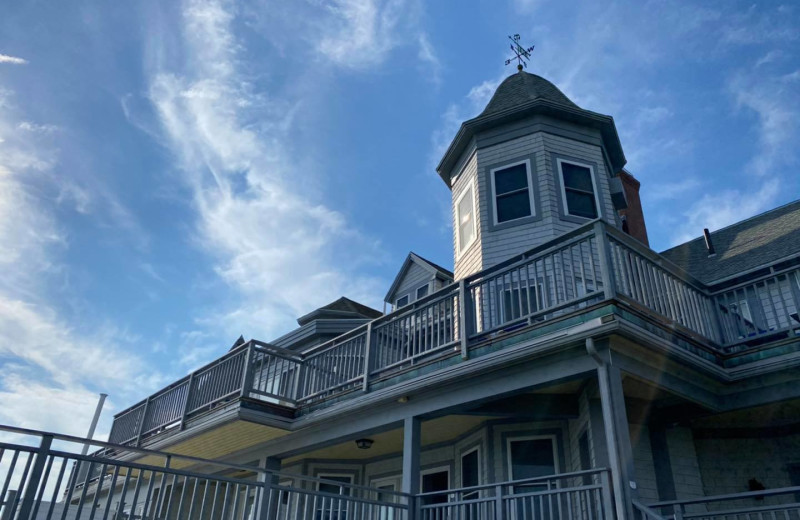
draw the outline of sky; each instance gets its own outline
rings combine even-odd
[[[528,70],[552,81],[581,107],[614,116],[631,172],[642,182],[642,198],[652,247],[657,251],[800,197],[800,5],[791,2],[545,1],[296,0],[291,2],[203,0],[114,2],[78,0],[71,2],[3,2],[0,35],[0,423],[81,435],[87,431],[99,391],[109,394],[97,436],[107,436],[114,414],[225,352],[239,335],[269,341],[296,327],[296,318],[343,295],[377,308],[409,250],[447,267],[453,263],[449,191],[434,169],[460,124],[482,111],[498,83],[515,69],[503,64],[509,53],[507,35],[517,33],[535,49]]]

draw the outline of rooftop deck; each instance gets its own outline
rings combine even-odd
[[[301,355],[254,339],[116,415],[109,441],[118,444],[141,446],[145,440],[185,428],[186,422],[236,400],[261,408],[288,420],[330,402],[386,385],[435,361],[464,359],[480,356],[485,343],[588,313],[608,303],[624,308],[668,331],[679,347],[701,360],[726,368],[769,356],[768,349],[792,345],[780,353],[794,352],[800,325],[800,270],[797,257],[749,274],[722,287],[708,287],[639,242],[598,220],[519,256],[453,284],[410,305],[357,328]]]

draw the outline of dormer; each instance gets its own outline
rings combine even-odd
[[[392,284],[385,298],[385,302],[391,310],[398,309],[426,296],[452,283],[454,278],[452,272],[410,251]]]
[[[536,75],[520,71],[502,82],[481,115],[463,123],[436,170],[452,192],[455,279],[459,279],[492,266],[594,219],[602,219],[621,228],[618,211],[626,206],[622,185],[616,175],[626,162],[612,117],[581,109],[550,82]]]

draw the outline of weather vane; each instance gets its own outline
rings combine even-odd
[[[531,56],[531,52],[533,51],[535,46],[532,46],[527,49],[521,46],[519,42],[521,38],[519,34],[515,34],[512,36],[508,36],[509,40],[513,43],[509,46],[516,56],[505,60],[505,65],[509,65],[515,58],[518,62],[517,70],[522,71],[527,65],[527,63]]]

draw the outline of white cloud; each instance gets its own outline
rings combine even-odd
[[[77,186],[71,179],[58,176],[54,170],[58,163],[57,145],[52,140],[57,129],[54,125],[33,123],[21,118],[10,91],[3,89],[0,98],[0,236],[0,332],[0,402],[4,403],[0,415],[0,422],[40,429],[84,435],[96,402],[96,390],[104,390],[123,401],[139,398],[142,392],[163,383],[161,376],[136,355],[128,353],[136,338],[115,327],[94,321],[88,334],[90,319],[76,320],[69,326],[57,308],[59,296],[51,287],[64,283],[68,268],[59,259],[69,246],[69,233],[56,215],[56,209],[67,201],[74,202],[76,212],[90,203],[92,195]],[[108,431],[110,414],[106,413],[100,430]],[[110,400],[107,409],[115,407]],[[86,327],[79,330],[79,321]]]
[[[0,54],[0,63],[5,63],[19,65],[27,64],[29,62],[22,58],[12,56],[3,54]]]
[[[797,100],[800,96],[800,71],[783,74],[764,74],[760,71],[747,70],[737,74],[730,83],[729,88],[738,107],[754,111],[758,117],[758,149],[747,169],[763,176],[774,174],[774,167],[797,163],[796,143],[800,135],[800,109],[797,104]]]
[[[316,192],[314,176],[288,138],[295,105],[272,97],[248,82],[239,57],[243,48],[232,29],[235,13],[226,2],[189,1],[184,5],[181,58],[194,64],[191,74],[179,74],[165,62],[151,74],[150,98],[159,116],[163,133],[181,169],[183,182],[191,189],[196,216],[196,241],[210,254],[220,279],[237,295],[235,304],[218,306],[212,316],[198,320],[198,325],[218,336],[276,334],[288,328],[296,317],[343,294],[378,306],[379,281],[357,274],[358,266],[381,254],[378,244],[359,234],[342,214],[325,206]],[[392,12],[374,11],[374,5],[337,4],[348,24],[390,24],[396,7],[386,7]],[[328,37],[326,50],[335,54],[343,51]],[[358,38],[369,39],[375,28],[367,28]],[[196,363],[196,356],[185,356],[185,363]],[[259,121],[258,126],[243,121]]]
[[[731,189],[705,195],[690,206],[688,210],[682,212],[684,218],[682,223],[676,227],[676,231],[672,237],[672,246],[688,241],[701,235],[703,228],[708,228],[713,231],[772,208],[780,192],[781,184],[777,179],[772,179],[765,182],[755,191],[744,191]]]

